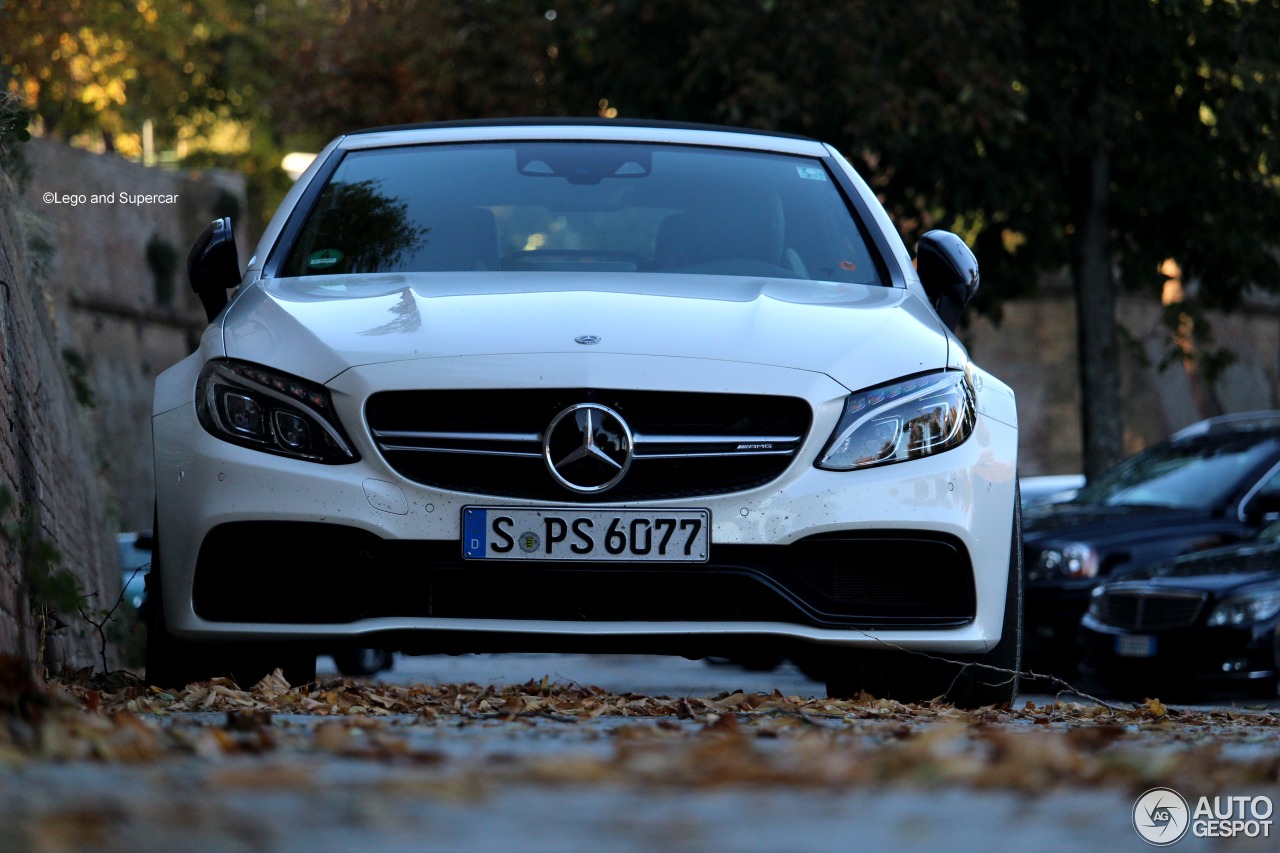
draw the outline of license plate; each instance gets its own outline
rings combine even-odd
[[[1117,656],[1139,658],[1147,658],[1155,656],[1157,647],[1157,637],[1148,635],[1122,635],[1115,638],[1115,652]]]
[[[463,558],[502,560],[704,562],[708,560],[710,533],[710,510],[591,510],[548,508],[465,507],[462,511]]]

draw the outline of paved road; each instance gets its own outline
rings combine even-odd
[[[1131,829],[1128,805],[1109,791],[1073,790],[1040,797],[1004,792],[850,789],[723,789],[694,792],[681,789],[516,785],[474,790],[436,788],[392,767],[337,761],[236,761],[214,766],[189,760],[147,768],[42,766],[25,768],[0,780],[0,851],[298,851],[302,853],[365,851],[489,851],[622,853],[626,851],[773,853],[780,851],[1091,851],[1150,850]],[[1205,839],[1185,838],[1177,851],[1213,850]]]
[[[808,678],[789,662],[770,672],[750,672],[738,666],[715,666],[678,657],[635,655],[583,655],[509,654],[505,655],[413,656],[397,655],[394,669],[377,675],[377,679],[399,684],[440,683],[517,684],[550,676],[551,680],[584,686],[593,685],[614,693],[634,693],[652,696],[711,696],[725,691],[770,692],[776,689],[787,695],[822,695],[823,685]],[[317,664],[320,672],[335,673],[332,658],[320,657]]]
[[[393,669],[375,677],[395,684],[476,682],[484,685],[517,684],[549,676],[554,681],[598,686],[611,692],[656,695],[709,697],[725,691],[770,692],[776,689],[786,695],[823,696],[824,685],[807,677],[789,661],[769,672],[752,672],[737,666],[717,665],[676,657],[636,655],[580,655],[510,654],[506,655],[413,656],[397,655]],[[1247,694],[1213,693],[1197,704],[1182,706],[1199,710],[1225,710],[1237,707],[1280,709],[1280,698],[1268,702]],[[1032,701],[1040,705],[1056,698],[1044,693],[1026,693],[1019,697],[1019,702]],[[1097,685],[1080,680],[1079,688],[1104,699],[1111,699]],[[332,659],[324,655],[318,659],[318,672],[336,674]]]
[[[721,736],[706,714],[696,719],[616,717],[561,721],[557,715],[520,719],[399,714],[372,720],[277,713],[266,730],[274,746],[256,752],[257,734],[231,732],[224,712],[166,715],[157,725],[179,731],[192,748],[145,761],[7,761],[0,738],[0,853],[11,851],[433,851],[774,851],[919,850],[924,851],[1149,850],[1133,828],[1135,798],[1147,787],[1167,783],[1189,795],[1280,795],[1271,757],[1280,753],[1280,726],[1203,731],[1196,725],[1067,725],[910,718],[747,719]],[[395,668],[379,679],[404,685],[473,682],[498,685],[542,680],[595,686],[620,694],[708,697],[728,691],[818,696],[822,688],[788,663],[767,674],[665,657],[609,655],[397,656]],[[1175,850],[1215,850],[1223,842],[1186,835]],[[1274,837],[1232,842],[1232,850],[1276,850]],[[697,769],[722,765],[728,778],[698,777]],[[744,783],[754,765],[778,774]],[[337,735],[345,746],[328,752],[318,742]],[[833,774],[830,782],[805,777],[811,770]],[[1246,773],[1231,770],[1236,759],[1252,763]],[[880,769],[859,777],[857,761]],[[250,748],[219,748],[237,737]]]

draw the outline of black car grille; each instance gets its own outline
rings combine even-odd
[[[896,533],[816,536],[785,546],[712,545],[709,562],[694,566],[602,563],[463,561],[459,541],[386,541],[364,531],[337,525],[310,523],[239,522],[218,526],[205,538],[196,567],[192,601],[197,614],[212,621],[314,624],[397,617],[624,622],[779,622],[830,628],[941,628],[965,625],[975,617],[974,583],[969,555],[959,541],[940,535]]]
[[[447,490],[509,498],[580,502],[661,500],[723,494],[760,487],[781,475],[793,460],[811,425],[811,409],[804,399],[766,395],[718,394],[589,389],[523,389],[478,391],[398,391],[373,394],[366,404],[366,418],[380,453],[398,473],[418,483]],[[634,454],[630,468],[616,486],[594,493],[576,492],[555,481],[543,457],[543,438],[554,417],[573,404],[596,403],[614,410],[634,434]]]
[[[1180,628],[1194,624],[1203,608],[1207,597],[1205,593],[1188,591],[1115,589],[1104,591],[1100,605],[1101,621],[1106,624],[1131,630],[1156,630]]]

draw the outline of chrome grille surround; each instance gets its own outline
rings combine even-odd
[[[757,395],[591,389],[521,389],[509,391],[398,391],[373,394],[366,405],[366,419],[376,446],[391,467],[410,480],[438,488],[488,496],[579,502],[674,499],[736,492],[760,486],[778,477],[792,463],[808,432],[812,416],[809,404],[801,398]],[[546,432],[561,413],[582,403],[595,403],[617,412],[631,430],[633,456],[628,474],[606,489],[584,493],[567,488],[548,470]]]

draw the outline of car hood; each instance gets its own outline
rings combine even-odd
[[[1223,594],[1262,581],[1280,582],[1280,542],[1252,542],[1223,547],[1187,555],[1146,568],[1125,578],[1128,580],[1140,580],[1161,588],[1195,589]]]
[[[1053,540],[1079,539],[1089,541],[1105,541],[1122,538],[1144,538],[1161,536],[1160,531],[1183,526],[1205,519],[1207,511],[1148,506],[1110,506],[1067,502],[1029,507],[1024,514],[1024,537],[1029,544]]]
[[[633,273],[624,274],[480,273],[308,277],[270,280],[245,287],[222,316],[226,355],[267,365],[323,383],[353,366],[403,360],[479,355],[552,353],[660,355],[772,365],[826,373],[853,390],[948,364],[948,338],[932,310],[907,289],[768,279]]]

